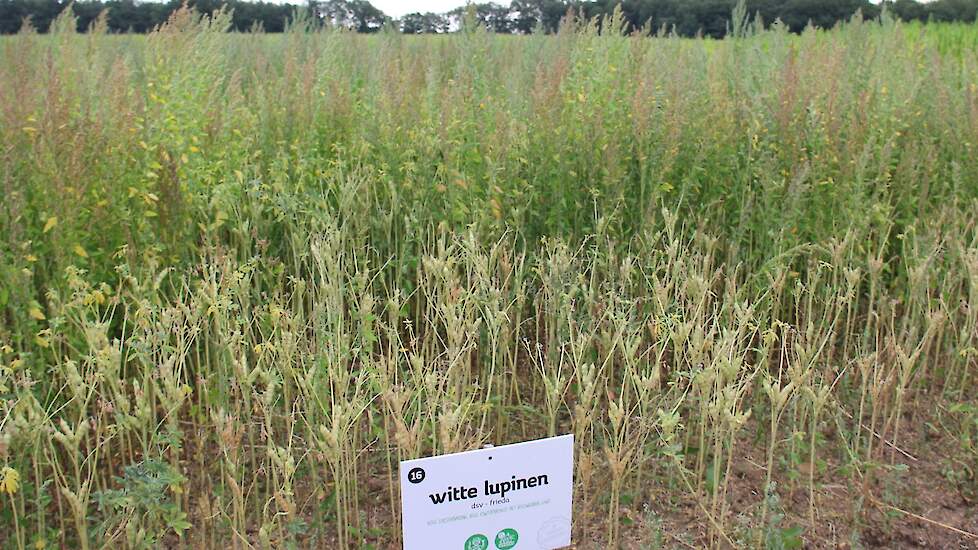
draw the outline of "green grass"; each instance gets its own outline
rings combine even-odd
[[[283,35],[226,34],[227,15],[208,21],[182,11],[163,29],[146,37],[73,33],[73,22],[62,18],[52,34],[0,37],[0,477],[0,543],[6,547],[124,545],[387,547],[398,542],[397,460],[571,432],[578,443],[575,538],[583,547],[614,546],[663,528],[669,500],[691,502],[703,528],[697,546],[788,545],[817,540],[822,483],[830,477],[875,492],[873,481],[895,467],[934,402],[959,413],[975,407],[978,247],[973,215],[978,197],[978,30],[973,26],[857,22],[794,36],[777,27],[719,41],[598,34],[594,23],[568,22],[556,36],[496,36],[480,31],[433,37],[308,32],[301,21]],[[729,485],[746,445],[767,472],[750,509],[733,508]],[[950,464],[975,464],[970,430],[945,452]],[[777,492],[801,491],[808,505],[788,510]],[[656,526],[630,530],[637,510],[650,508]],[[973,426],[963,412],[946,425]]]

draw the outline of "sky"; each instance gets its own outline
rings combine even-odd
[[[417,12],[428,12],[443,13],[465,4],[465,0],[371,0],[371,4],[382,11],[387,15],[393,17],[400,17],[408,13]]]

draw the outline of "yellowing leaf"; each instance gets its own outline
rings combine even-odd
[[[96,290],[92,292],[85,295],[82,302],[86,305],[91,305],[95,304],[100,305],[104,304],[105,300],[104,294],[100,290]]]
[[[30,317],[36,320],[41,321],[46,319],[45,315],[40,309],[40,308],[35,306],[30,308],[29,313]]]
[[[6,493],[12,495],[16,493],[18,489],[20,476],[16,470],[6,465],[0,472],[0,492]]]
[[[82,258],[88,258],[88,254],[84,248],[80,245],[76,244],[73,248],[73,252],[77,255]]]
[[[58,219],[55,215],[47,219],[42,232],[46,234],[58,224]]]
[[[35,343],[39,346],[43,348],[50,348],[50,343],[47,337],[43,335],[47,332],[43,331],[34,337]]]

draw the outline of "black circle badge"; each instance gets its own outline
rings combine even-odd
[[[408,475],[408,479],[411,483],[416,484],[420,483],[424,480],[426,475],[425,470],[419,467],[415,467],[409,471]]]

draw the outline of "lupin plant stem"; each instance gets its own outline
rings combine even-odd
[[[810,525],[816,525],[816,502],[815,485],[816,457],[816,434],[818,429],[819,413],[821,407],[813,403],[811,420],[811,424],[809,442],[808,486],[809,490],[809,521]]]
[[[18,550],[23,550],[25,547],[22,532],[22,526],[17,511],[18,507],[17,498],[14,494],[7,492],[8,500],[12,513],[13,523],[14,541]]]

